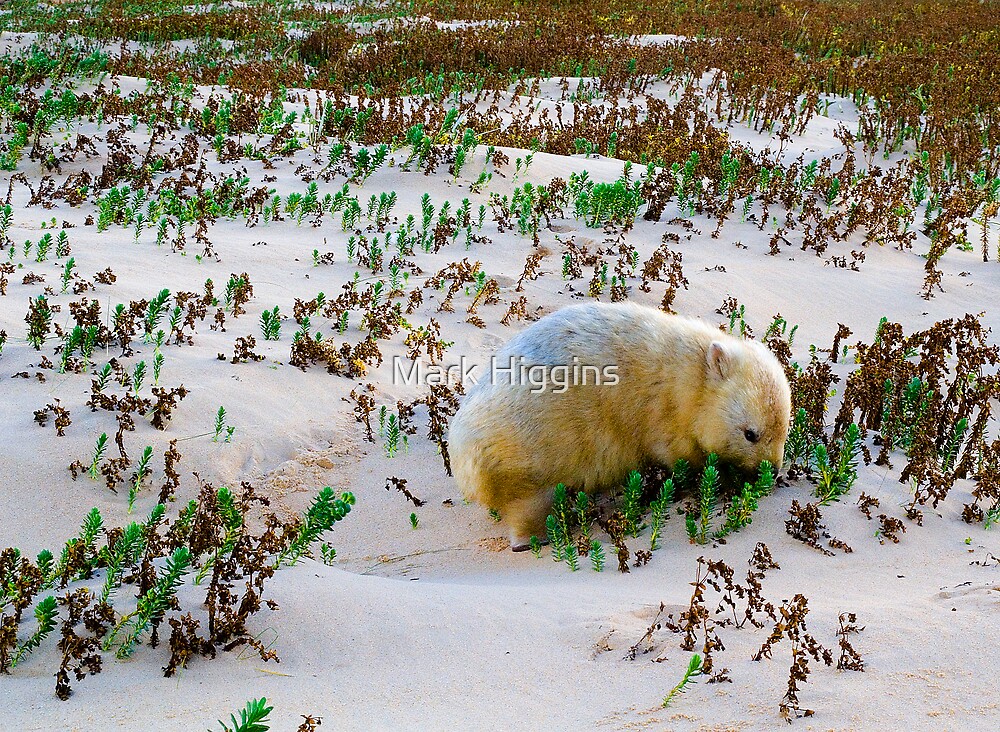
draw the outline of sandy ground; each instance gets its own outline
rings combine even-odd
[[[288,221],[246,229],[242,221],[221,221],[209,231],[221,262],[156,247],[152,230],[134,244],[132,230],[83,226],[96,207],[26,208],[27,192],[15,187],[13,241],[38,240],[43,220],[67,221],[77,269],[86,278],[110,265],[119,279],[90,293],[106,308],[160,291],[199,290],[207,277],[221,287],[232,273],[248,272],[255,290],[247,312],[221,333],[199,324],[193,347],[166,347],[162,383],[191,389],[165,433],[142,421],[126,439],[131,450],[154,446],[154,486],[162,482],[162,451],[176,437],[183,456],[180,501],[197,493],[193,472],[217,484],[254,480],[286,511],[300,511],[324,484],[357,494],[356,510],[327,537],[339,552],[334,567],[310,560],[277,574],[268,591],[281,610],[256,616],[253,625],[280,652],[281,664],[265,664],[250,654],[224,653],[215,661],[196,659],[174,680],[161,677],[168,651],[142,647],[129,662],[106,661],[104,673],[76,684],[72,700],[60,703],[52,693],[56,653],[50,642],[4,680],[0,728],[24,730],[203,729],[256,696],[275,704],[272,730],[293,730],[305,714],[321,716],[324,730],[775,730],[791,657],[785,642],[770,660],[750,660],[769,630],[723,628],[716,665],[729,667],[732,683],[695,685],[666,711],[658,705],[688,664],[677,635],[655,633],[652,652],[626,661],[625,652],[642,636],[662,601],[674,614],[688,604],[698,556],[727,560],[741,577],[755,543],[765,541],[780,566],[764,582],[765,595],[776,604],[800,592],[809,598],[809,631],[833,648],[839,612],[855,612],[866,629],[854,642],[867,664],[864,674],[816,665],[799,697],[816,715],[794,723],[807,730],[993,730],[1000,715],[996,690],[1000,567],[972,564],[1000,551],[997,534],[961,522],[957,511],[968,484],[894,544],[881,545],[853,501],[863,491],[882,500],[882,510],[899,517],[908,494],[894,471],[864,466],[849,498],[823,511],[828,530],[855,549],[829,558],[787,536],[783,526],[791,500],[809,497],[809,483],[791,483],[764,501],[751,526],[720,546],[691,546],[679,516],[668,521],[663,545],[647,566],[622,576],[610,564],[601,574],[503,550],[505,530],[477,506],[465,505],[421,424],[406,453],[388,460],[379,444],[365,443],[344,398],[359,382],[287,365],[294,322],[285,320],[280,342],[260,338],[258,315],[277,304],[289,316],[295,299],[337,293],[357,268],[345,258],[346,237],[334,221],[317,230]],[[731,219],[718,239],[709,238],[715,223],[695,218],[693,231],[639,220],[628,240],[647,259],[668,227],[678,233],[690,287],[674,303],[679,312],[721,322],[715,310],[729,294],[746,304],[748,322],[761,333],[776,311],[799,325],[794,356],[805,360],[810,343],[827,348],[840,322],[868,341],[883,314],[912,330],[972,311],[997,330],[1000,284],[995,263],[983,264],[975,253],[951,250],[942,261],[945,292],[928,302],[919,297],[926,240],[907,253],[871,245],[860,273],[837,268],[794,248],[766,257],[768,234]],[[114,430],[109,414],[84,408],[91,376],[46,372],[44,384],[34,378],[40,355],[25,343],[25,303],[41,286],[20,284],[29,270],[56,286],[64,260],[35,263],[18,254],[19,269],[0,303],[0,327],[11,336],[0,360],[3,486],[2,543],[29,552],[61,546],[93,505],[100,508],[108,526],[129,522],[126,499],[85,478],[74,482],[65,466],[90,455],[97,434]],[[485,331],[464,322],[470,297],[458,295],[454,314],[436,312],[442,294],[432,292],[409,322],[422,326],[435,317],[451,347],[445,360],[483,359],[527,323],[500,324],[532,241],[513,233],[500,234],[487,216],[487,242],[415,257],[427,274],[467,256],[502,284],[503,304],[481,308]],[[487,199],[449,183],[447,173],[427,177],[386,167],[353,192],[361,198],[395,189],[399,214],[417,213],[424,191],[436,202]],[[614,180],[621,161],[538,154],[520,185],[587,169],[595,180]],[[575,301],[554,254],[526,290],[532,311],[547,312]],[[387,364],[368,375],[381,405],[419,396],[423,389],[391,384],[391,355],[404,353],[399,335],[385,351]],[[71,410],[73,422],[63,439],[33,423],[33,412],[55,399]],[[793,147],[819,156],[833,149],[833,120],[818,117]],[[247,334],[256,334],[264,362],[236,365],[215,358]],[[305,190],[293,171],[310,158],[306,150],[270,171],[279,194]],[[388,476],[405,477],[414,493],[425,500],[417,530],[409,526],[410,503],[384,488]],[[570,218],[541,233],[543,245],[573,235],[599,243],[602,233]],[[231,444],[213,442],[208,434],[220,404],[237,430]],[[633,286],[632,298],[655,305],[663,295],[661,283],[646,295]],[[334,265],[313,267],[312,249],[334,252]],[[139,494],[136,516],[153,507],[154,490]],[[488,189],[510,194],[512,169]],[[248,166],[252,187],[265,175],[259,164]],[[42,173],[26,159],[20,169],[33,180]],[[336,180],[320,186],[320,196],[344,185]],[[481,153],[466,169],[474,176],[482,167]],[[755,134],[740,128],[733,137],[749,141]],[[152,353],[143,345],[130,364]]]

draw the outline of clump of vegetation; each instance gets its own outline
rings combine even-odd
[[[716,530],[711,530],[716,516],[716,506],[722,482],[717,455],[710,454],[698,484],[697,510],[686,515],[686,527],[688,535],[692,542],[705,545],[710,539],[720,539],[749,525],[761,499],[770,493],[775,483],[773,467],[768,461],[763,461],[758,469],[758,478],[752,483],[744,481],[742,489],[733,494],[725,511],[723,524]]]
[[[598,228],[607,223],[619,225],[630,226],[635,219],[639,209],[644,202],[641,193],[642,186],[640,181],[632,179],[630,163],[626,163],[624,176],[613,183],[596,183],[584,175],[572,174],[569,184],[569,193],[572,197],[576,216],[584,219],[588,227]]]
[[[250,525],[250,513],[268,504],[245,483],[239,493],[203,484],[198,496],[182,507],[173,521],[167,519],[164,505],[158,504],[145,520],[122,528],[106,526],[96,507],[87,515],[79,535],[66,543],[57,559],[47,550],[31,560],[14,547],[0,551],[0,626],[8,629],[0,640],[0,672],[28,662],[28,657],[51,636],[60,623],[61,666],[56,674],[56,694],[65,700],[71,693],[71,675],[78,681],[101,670],[104,654],[112,651],[119,660],[133,655],[145,643],[155,647],[165,625],[171,627],[168,677],[197,656],[215,657],[218,651],[248,646],[266,661],[278,658],[247,626],[252,616],[270,604],[263,600],[266,582],[280,567],[292,565],[309,555],[325,534],[348,514],[355,498],[349,492],[337,497],[329,487],[322,489],[302,516],[284,521],[267,511]],[[182,612],[178,592],[193,572],[196,584],[205,582],[204,605],[209,616],[206,636],[199,633],[201,622]],[[23,613],[34,606],[35,629],[18,640]],[[39,595],[52,587],[69,592],[65,596]],[[122,597],[121,588],[134,585],[135,598]],[[84,581],[101,588],[98,592],[86,586],[69,587]],[[81,622],[87,631],[84,635],[77,629]]]
[[[791,647],[791,662],[786,692],[778,704],[779,715],[786,719],[814,714],[800,704],[799,693],[811,670],[809,664],[810,658],[829,666],[833,665],[833,653],[809,633],[806,623],[808,601],[801,593],[777,606],[765,598],[763,584],[768,570],[780,569],[765,544],[757,543],[748,561],[749,567],[745,581],[737,582],[734,569],[722,561],[714,561],[701,557],[697,561],[697,571],[690,603],[676,618],[673,614],[662,617],[666,606],[662,604],[645,635],[630,650],[625,659],[635,659],[641,647],[645,653],[653,652],[660,641],[656,634],[662,629],[679,636],[681,651],[694,652],[682,678],[663,700],[663,707],[673,705],[696,679],[705,678],[708,684],[730,682],[729,669],[716,667],[718,654],[727,649],[721,634],[726,627],[743,628],[759,631],[773,625],[759,649],[752,657],[755,661],[772,657],[776,646],[786,639]],[[856,614],[846,613],[840,615],[840,628],[836,634],[842,651],[837,668],[864,671],[863,658],[851,644],[850,637],[864,629],[858,627]]]
[[[635,470],[629,473],[621,490],[621,500],[618,508],[597,503],[585,493],[578,492],[574,500],[565,484],[558,484],[554,490],[553,509],[546,521],[546,540],[550,547],[553,560],[565,562],[573,572],[578,568],[580,556],[590,556],[593,568],[600,572],[606,562],[603,544],[592,536],[596,525],[606,532],[618,555],[620,570],[626,571],[632,551],[626,545],[626,538],[639,538],[648,529],[649,550],[635,549],[637,567],[648,561],[664,540],[664,530],[674,505],[678,488],[687,492],[694,484],[693,471],[686,461],[680,460],[669,477],[663,479],[658,473],[643,474]],[[723,522],[716,530],[717,501],[722,500],[723,478],[717,455],[712,454],[698,479],[695,509],[686,513],[687,531],[691,542],[703,544],[713,539],[720,539],[749,525],[761,499],[770,493],[775,483],[773,467],[766,461],[761,464],[757,479],[752,483],[745,481],[741,490],[733,492],[725,509]],[[541,544],[535,536],[530,545],[534,554],[540,556]],[[659,486],[654,493],[651,488],[655,481]]]
[[[831,461],[824,444],[817,444],[814,449],[817,480],[816,496],[820,499],[819,505],[826,505],[837,500],[849,491],[857,478],[857,460],[860,449],[860,432],[856,424],[850,424],[838,447],[835,459]]]

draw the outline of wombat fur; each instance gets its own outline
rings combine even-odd
[[[532,535],[544,537],[544,521],[551,509],[554,486],[559,483],[590,493],[621,484],[629,471],[648,464],[672,465],[681,457],[698,467],[711,452],[745,470],[755,470],[765,458],[780,469],[790,418],[792,396],[781,364],[763,345],[726,334],[701,321],[634,304],[605,304],[596,302],[568,307],[546,316],[513,338],[496,354],[492,378],[490,365],[481,371],[450,425],[449,444],[455,477],[466,497],[498,511],[510,528],[512,548],[524,549]]]

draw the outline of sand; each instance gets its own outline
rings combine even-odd
[[[294,730],[304,713],[322,717],[324,730],[764,730],[785,725],[778,715],[791,657],[786,641],[769,660],[750,660],[770,630],[723,628],[716,665],[728,667],[732,683],[696,684],[667,710],[659,702],[680,677],[690,656],[665,629],[654,634],[652,651],[627,661],[625,652],[642,637],[662,601],[675,614],[688,604],[698,556],[728,561],[741,577],[756,542],[765,542],[782,568],[768,572],[763,592],[775,604],[800,592],[809,599],[809,628],[819,641],[835,649],[838,614],[853,611],[865,629],[855,640],[866,671],[838,671],[815,663],[799,699],[816,714],[795,724],[807,730],[993,730],[1000,715],[996,691],[1000,566],[979,566],[1000,549],[996,533],[961,522],[958,509],[971,487],[962,481],[938,511],[927,509],[923,526],[909,525],[899,544],[881,544],[854,502],[861,491],[878,498],[889,515],[900,516],[909,492],[894,470],[864,466],[849,497],[823,511],[828,531],[855,549],[829,558],[789,537],[783,527],[790,502],[810,495],[807,481],[792,482],[765,499],[751,526],[716,547],[689,544],[681,516],[667,522],[662,546],[647,566],[619,575],[611,561],[601,574],[584,565],[576,574],[548,558],[506,551],[505,530],[477,506],[465,504],[425,432],[425,411],[405,453],[389,460],[379,444],[366,443],[345,396],[361,382],[375,383],[379,405],[419,397],[425,389],[391,384],[391,356],[404,354],[401,334],[384,350],[387,362],[360,381],[329,375],[319,366],[303,372],[287,363],[294,322],[285,319],[280,342],[263,341],[256,321],[275,304],[289,317],[295,299],[335,293],[354,273],[338,221],[317,229],[287,221],[247,228],[242,220],[220,221],[208,232],[221,261],[158,247],[151,229],[135,244],[131,230],[83,225],[96,206],[27,207],[27,190],[15,186],[13,241],[39,240],[43,221],[66,221],[78,272],[86,278],[110,265],[118,280],[91,293],[106,308],[169,289],[198,291],[207,277],[221,287],[232,273],[248,272],[255,291],[245,314],[218,333],[199,323],[193,347],[166,347],[161,383],[191,389],[163,433],[143,421],[125,438],[132,453],[154,447],[154,487],[163,482],[162,452],[173,438],[183,454],[179,502],[197,494],[194,472],[217,485],[253,481],[285,513],[300,511],[324,484],[356,494],[356,509],[326,537],[339,553],[332,567],[311,559],[277,573],[267,592],[281,608],[254,616],[252,627],[278,651],[282,662],[265,664],[251,653],[223,653],[215,660],[196,658],[175,678],[162,678],[167,649],[143,647],[126,663],[107,658],[104,673],[75,684],[75,696],[63,703],[52,694],[57,652],[49,642],[4,679],[0,728],[21,730],[204,729],[259,695],[274,703],[272,730]],[[810,343],[827,348],[840,322],[868,341],[883,314],[911,331],[972,311],[998,330],[1000,286],[994,262],[984,264],[975,252],[950,251],[942,261],[944,291],[928,302],[919,296],[927,241],[921,234],[911,252],[870,245],[858,273],[792,247],[767,257],[768,233],[734,219],[712,240],[714,224],[695,215],[691,232],[665,223],[677,213],[672,203],[660,223],[638,220],[628,240],[647,259],[666,230],[678,232],[689,286],[673,303],[678,312],[721,323],[715,310],[730,294],[746,305],[748,322],[760,333],[777,311],[798,328],[793,355],[805,361]],[[142,491],[130,517],[125,496],[66,470],[71,460],[88,460],[97,434],[115,431],[110,415],[85,408],[91,376],[44,371],[44,383],[34,378],[41,356],[25,342],[24,308],[41,286],[20,284],[29,270],[56,287],[64,260],[26,261],[18,251],[19,268],[0,304],[0,325],[10,336],[0,361],[3,487],[2,543],[30,553],[60,547],[94,505],[112,527],[149,513],[156,490]],[[454,313],[436,312],[443,293],[431,290],[410,323],[440,322],[449,364],[463,355],[480,362],[527,323],[500,324],[532,245],[530,238],[498,231],[489,216],[482,232],[493,241],[414,257],[427,275],[466,256],[502,284],[502,304],[480,308],[485,330],[465,322],[470,297],[459,293]],[[467,189],[482,165],[482,147],[456,186],[443,169],[429,177],[386,166],[353,192],[361,198],[395,189],[398,213],[419,215],[419,199],[488,202]],[[564,282],[558,255],[551,255],[524,291],[534,315],[577,301],[586,281]],[[516,185],[587,170],[595,180],[615,180],[621,160],[538,154]],[[844,100],[795,139],[788,155],[822,156],[837,148],[830,132],[840,120],[852,124],[852,105]],[[252,187],[269,174],[279,195],[306,188],[293,172],[312,158],[307,149],[267,170],[247,164]],[[33,413],[58,398],[74,420],[63,438],[33,422]],[[540,237],[557,251],[555,236],[599,243],[602,234],[569,216]],[[411,503],[384,486],[389,476],[402,477],[422,500],[418,529],[410,528]],[[230,365],[235,338],[255,334],[262,362]],[[213,415],[222,404],[236,430],[231,443],[212,441]],[[732,136],[762,150],[771,140],[736,125]],[[81,158],[62,172],[99,171],[102,160]],[[181,605],[197,613],[200,596],[189,586],[180,593]],[[513,166],[487,190],[510,195]],[[334,252],[334,264],[313,267],[312,249]],[[632,286],[632,299],[656,305],[664,285],[645,295]],[[18,169],[34,182],[44,173],[26,158]],[[844,255],[862,243],[834,244],[828,254]],[[339,178],[319,185],[320,196],[344,185]],[[120,79],[123,90],[145,88],[142,80]],[[142,346],[129,364],[151,356],[151,346]],[[130,138],[140,142],[146,134],[141,124]],[[505,149],[512,161],[528,151]],[[94,355],[101,366],[115,352]],[[348,336],[358,336],[356,313]],[[79,132],[105,134],[86,124]]]

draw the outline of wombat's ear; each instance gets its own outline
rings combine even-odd
[[[716,378],[721,379],[725,379],[729,374],[733,356],[725,344],[714,340],[710,345],[707,351],[707,362],[709,373]]]

